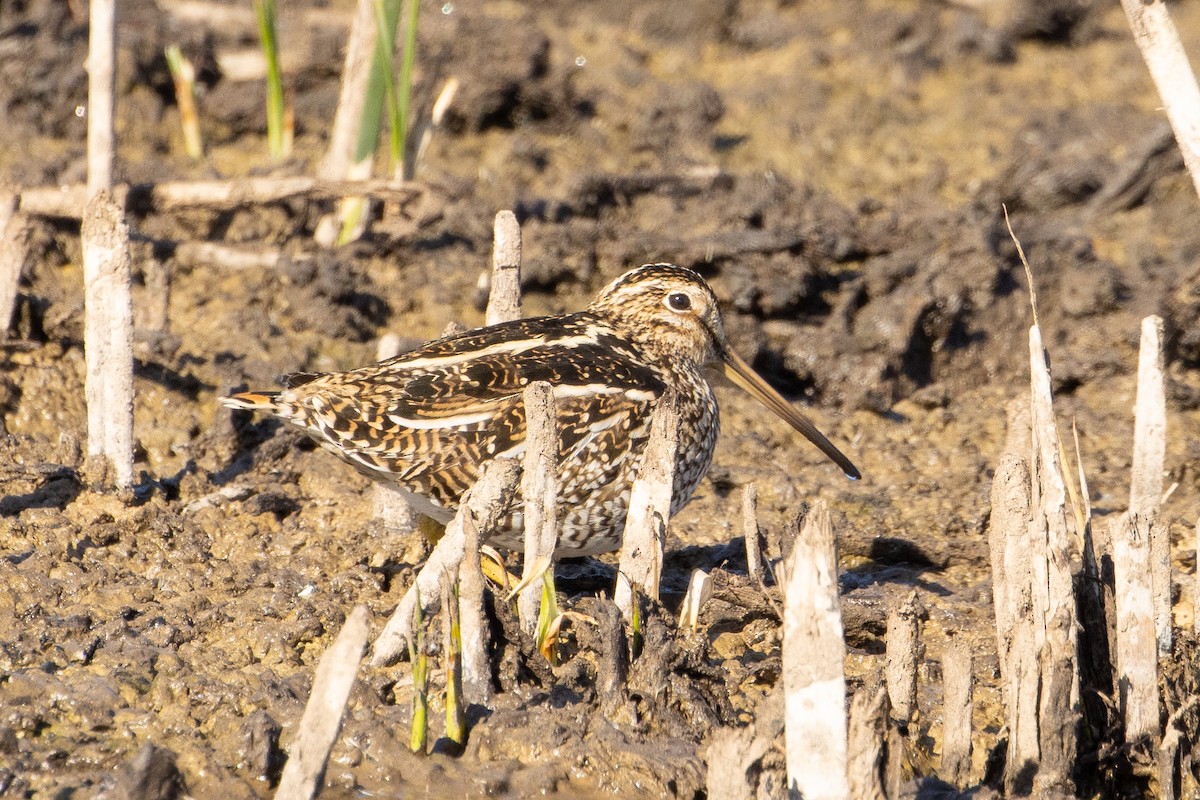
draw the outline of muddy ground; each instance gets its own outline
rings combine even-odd
[[[966,638],[976,651],[975,784],[1002,735],[986,545],[990,477],[1004,440],[1007,403],[1026,392],[1029,295],[1000,210],[1006,203],[1033,266],[1062,422],[1076,421],[1096,515],[1120,512],[1127,501],[1139,319],[1161,313],[1168,329],[1170,439],[1165,513],[1176,545],[1179,624],[1192,626],[1193,530],[1200,492],[1200,209],[1118,5],[1081,0],[963,3],[706,0],[685,4],[455,1],[422,6],[415,100],[423,117],[449,76],[464,86],[415,173],[437,188],[438,205],[416,230],[383,216],[360,242],[328,251],[310,236],[325,205],[296,201],[226,212],[136,213],[138,487],[122,494],[96,490],[85,468],[81,271],[77,221],[37,219],[11,340],[0,349],[0,795],[7,796],[269,796],[319,660],[353,604],[367,604],[377,631],[409,583],[423,544],[375,524],[367,480],[270,422],[235,420],[215,402],[230,387],[270,388],[286,372],[350,368],[372,360],[378,336],[392,331],[414,345],[454,322],[481,324],[476,281],[489,262],[492,215],[512,207],[523,222],[526,314],[575,309],[626,267],[666,259],[701,269],[723,300],[734,346],[850,453],[866,477],[852,485],[795,435],[730,388],[719,387],[724,431],[709,478],[670,528],[665,609],[649,613],[647,648],[622,692],[596,690],[608,645],[584,621],[569,625],[565,665],[555,670],[507,645],[495,711],[476,720],[465,752],[408,753],[410,668],[364,669],[326,775],[328,796],[704,797],[707,747],[716,730],[776,714],[780,635],[770,602],[747,588],[739,518],[741,486],[754,481],[772,552],[807,501],[828,500],[839,536],[851,683],[871,682],[881,665],[885,608],[915,588],[929,612],[912,767],[919,776],[937,770],[940,659],[950,637]],[[122,3],[118,175],[124,181],[313,174],[324,150],[351,3],[283,3],[281,39],[296,121],[296,154],[281,164],[266,156],[262,81],[236,78],[226,56],[256,46],[250,4],[220,5]],[[0,177],[18,186],[64,185],[84,178],[86,9],[76,4],[29,0],[0,7]],[[187,159],[161,48],[177,41],[198,65],[206,160]],[[563,603],[602,620],[611,559],[562,566]],[[690,569],[718,569],[718,592],[692,635],[672,622]],[[187,240],[284,253],[278,268],[256,270],[182,255]],[[779,796],[782,739],[763,761],[759,796]],[[1200,5],[1173,8],[1186,45],[1200,53]]]

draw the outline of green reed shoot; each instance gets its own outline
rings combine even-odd
[[[637,585],[631,585],[631,614],[630,621],[632,634],[631,641],[631,656],[633,660],[639,657],[642,651],[643,643],[640,595]]]
[[[173,80],[180,117],[186,152],[192,159],[200,159],[203,155],[203,147],[197,111],[195,92],[195,69],[191,62],[184,56],[178,45],[170,45],[165,48],[164,53],[168,68]]]
[[[413,711],[410,741],[410,749],[414,752],[425,752],[428,733],[428,688],[429,680],[428,657],[425,649],[423,615],[419,589],[414,587],[416,595],[411,632],[408,643],[410,660],[413,665],[413,698],[412,705]]]
[[[466,739],[466,719],[463,705],[462,682],[462,665],[461,661],[462,647],[458,602],[459,593],[457,580],[451,585],[448,580],[444,583],[443,604],[446,610],[445,643],[446,695],[445,699],[446,731],[447,737],[459,745],[464,744]]]
[[[261,46],[267,65],[267,110],[268,148],[273,158],[284,158],[290,153],[291,135],[285,122],[284,96],[278,50],[276,0],[253,0]]]
[[[535,634],[535,644],[537,648],[547,659],[553,665],[557,663],[557,639],[563,616],[557,603],[557,596],[554,583],[554,571],[552,565],[543,574],[542,594]]]

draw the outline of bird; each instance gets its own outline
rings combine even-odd
[[[718,404],[705,370],[713,366],[809,440],[853,480],[861,475],[852,462],[730,348],[714,290],[695,270],[661,262],[631,269],[611,282],[580,312],[508,321],[441,338],[398,356],[350,371],[289,376],[282,391],[244,391],[221,399],[228,408],[268,413],[301,429],[326,449],[365,474],[398,488],[415,510],[445,524],[489,459],[521,456],[525,446],[524,387],[536,380],[551,384],[556,408],[559,537],[555,558],[594,555],[620,549],[630,491],[648,440],[653,410],[666,395],[674,396],[678,412],[678,439],[670,514],[674,514],[688,502],[711,464],[719,432]],[[504,523],[488,540],[491,545],[515,551],[523,550],[522,502],[518,489]]]

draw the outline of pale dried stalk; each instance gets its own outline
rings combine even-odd
[[[1200,91],[1177,32],[1166,5],[1162,0],[1122,0],[1122,5],[1129,19],[1134,38],[1142,54],[1160,96],[1196,191],[1200,196]]]
[[[440,576],[444,571],[457,568],[463,559],[465,551],[464,519],[469,513],[477,523],[480,537],[485,538],[494,531],[507,512],[518,481],[520,465],[512,459],[496,459],[486,464],[479,479],[464,496],[457,512],[446,528],[445,533],[418,574],[413,586],[407,591],[375,643],[371,662],[374,667],[391,664],[407,653],[407,643],[410,637],[413,612],[419,591],[425,617],[436,612],[440,604],[439,594]]]
[[[744,541],[747,555],[747,570],[749,578],[760,586],[763,582],[763,566],[760,533],[757,512],[757,492],[755,484],[749,483],[743,488],[742,503],[742,514]]]
[[[1067,499],[1060,458],[1061,447],[1053,412],[1050,376],[1039,327],[1035,325],[1030,328],[1030,347],[1035,512],[1033,526],[1045,556],[1044,566],[1035,564],[1035,575],[1045,575],[1045,608],[1044,647],[1039,655],[1042,673],[1038,715],[1040,756],[1036,785],[1039,792],[1074,794],[1072,774],[1075,760],[1077,723],[1079,715],[1079,680],[1076,662],[1076,610],[1071,565],[1073,561],[1071,543],[1067,525]]]
[[[521,229],[513,211],[505,210],[497,213],[494,222],[494,239],[493,260],[485,323],[492,325],[521,318],[520,276],[522,253]]]
[[[712,577],[708,572],[696,568],[689,579],[689,584],[681,607],[679,625],[683,628],[694,631],[698,624],[699,615],[703,606],[712,595]]]
[[[813,506],[797,538],[786,571],[782,666],[786,714],[785,729],[788,796],[816,800],[848,797],[849,790],[847,774],[847,724],[844,669],[845,648],[838,590],[836,552],[828,506],[819,499]]]
[[[7,187],[0,186],[0,339],[6,338],[15,312],[21,275],[28,255],[28,226],[25,216],[17,211],[18,193]]]
[[[133,383],[131,261],[128,230],[118,207],[107,190],[100,190],[88,204],[82,226],[85,296],[84,340],[86,363],[85,393],[88,412],[88,456],[106,471],[111,468],[111,479],[119,487],[131,486],[133,479]]]
[[[1159,514],[1163,492],[1163,472],[1165,460],[1167,429],[1162,347],[1163,321],[1161,317],[1149,316],[1142,321],[1135,413],[1135,427],[1129,513],[1148,527],[1151,558],[1151,584],[1154,594],[1154,614],[1158,652],[1161,657],[1169,656],[1172,649],[1171,581],[1170,544],[1168,527],[1160,521]]]
[[[373,0],[358,0],[348,39],[338,103],[331,131],[328,149],[319,169],[320,177],[327,180],[341,180],[351,176],[352,151],[359,134],[377,32]],[[321,218],[315,233],[315,240],[326,247],[334,244],[340,229],[340,215],[332,214]]]
[[[87,197],[92,198],[98,191],[112,188],[114,161],[114,99],[116,64],[116,0],[92,0],[89,5],[89,50],[87,66],[88,75],[87,180]]]
[[[970,785],[972,741],[971,740],[973,704],[973,660],[971,650],[961,638],[951,643],[944,655],[942,664],[943,680],[943,738],[940,778],[958,786]]]
[[[159,211],[201,207],[224,211],[241,206],[279,202],[297,198],[331,199],[353,194],[368,196],[417,208],[429,198],[430,188],[421,184],[384,179],[362,180],[327,180],[310,177],[263,177],[218,181],[176,181],[136,187],[130,191],[144,192],[149,205]],[[80,219],[86,202],[87,190],[83,185],[63,187],[43,187],[27,189],[21,192],[21,210],[30,215]]]
[[[679,411],[674,393],[668,390],[661,396],[652,416],[649,438],[644,450],[639,470],[631,491],[622,542],[614,600],[625,616],[629,618],[633,605],[633,587],[654,600],[658,599],[663,557],[666,523],[670,516],[675,462],[678,444]]]
[[[888,694],[896,719],[906,725],[916,711],[917,669],[920,659],[921,644],[920,640],[923,609],[919,596],[914,589],[899,606],[893,606],[889,611],[887,618],[886,647],[886,666],[885,671]]]
[[[1113,520],[1110,527],[1113,550],[1117,629],[1117,659],[1119,703],[1124,716],[1126,741],[1132,743],[1148,739],[1153,743],[1159,736],[1159,703],[1154,618],[1154,604],[1151,569],[1151,550],[1146,522],[1125,514]]]
[[[462,660],[463,696],[465,704],[490,705],[492,696],[490,663],[488,657],[490,634],[484,608],[484,579],[480,564],[480,531],[473,517],[468,515],[463,518],[464,546],[464,557],[458,568],[460,632],[462,643]]]
[[[536,629],[543,590],[543,576],[532,572],[553,559],[558,537],[557,502],[558,486],[557,471],[558,449],[557,419],[552,385],[543,381],[534,381],[526,387],[523,394],[526,422],[526,439],[522,480],[522,492],[524,500],[524,551],[522,588],[518,598],[518,615],[524,629],[532,634]]]
[[[852,697],[848,717],[848,777],[849,797],[855,800],[886,800],[883,782],[883,749],[889,725],[889,707],[886,687],[879,686],[874,689],[860,688]]]
[[[276,800],[308,800],[316,796],[329,754],[336,739],[347,701],[358,671],[369,633],[368,612],[364,606],[356,606],[351,613],[334,641],[321,659],[316,671],[310,696],[297,729],[297,734],[289,753],[275,796]]]

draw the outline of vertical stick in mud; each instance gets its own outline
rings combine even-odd
[[[1045,575],[1045,643],[1039,655],[1041,671],[1038,723],[1041,757],[1035,784],[1039,793],[1072,795],[1074,791],[1073,779],[1079,718],[1079,683],[1076,659],[1076,610],[1072,571],[1071,542],[1067,527],[1066,490],[1059,456],[1061,448],[1053,412],[1048,357],[1041,340],[1039,327],[1035,325],[1030,328],[1029,345],[1032,389],[1033,473],[1035,503],[1033,528],[1044,542],[1045,564],[1036,571]]]
[[[873,689],[861,688],[856,691],[851,701],[848,714],[848,760],[847,769],[849,796],[855,800],[886,800],[883,773],[883,750],[889,728],[889,707],[886,687],[879,686]]]
[[[1113,520],[1110,527],[1113,548],[1117,630],[1118,701],[1125,720],[1126,741],[1130,744],[1144,740],[1155,742],[1159,735],[1159,705],[1150,540],[1146,523],[1129,514],[1125,514]]]
[[[8,186],[0,185],[0,339],[6,338],[15,311],[21,275],[27,257],[28,245],[28,228],[25,216],[18,211],[19,193]]]
[[[111,188],[113,180],[114,152],[114,100],[116,57],[116,0],[92,0],[89,6],[88,104],[87,161],[88,198],[93,197],[98,191]]]
[[[827,800],[849,797],[847,770],[847,724],[844,667],[845,648],[838,590],[836,553],[828,506],[822,501],[816,502],[805,520],[787,564],[783,632],[783,678],[785,697],[788,796],[794,800]]]
[[[1135,429],[1129,511],[1148,531],[1151,563],[1151,585],[1154,597],[1154,614],[1158,652],[1161,657],[1169,656],[1172,648],[1171,576],[1169,529],[1159,518],[1162,494],[1167,430],[1162,348],[1163,320],[1155,315],[1142,320],[1135,416]]]
[[[522,251],[521,230],[515,214],[508,209],[497,213],[494,223],[494,238],[493,261],[488,300],[485,315],[485,324],[490,325],[519,319],[521,315],[520,278]]]
[[[957,786],[969,785],[971,776],[973,693],[973,660],[971,650],[965,641],[960,638],[951,642],[944,655],[942,660],[944,717],[941,767],[938,777]]]
[[[345,706],[358,671],[369,633],[368,613],[364,606],[356,606],[348,617],[340,632],[321,659],[316,671],[309,700],[304,711],[275,795],[276,800],[308,800],[316,796],[329,754],[339,730]]]
[[[614,600],[628,619],[633,606],[633,586],[656,601],[659,596],[666,523],[670,515],[676,454],[678,447],[679,414],[675,394],[668,389],[660,398],[652,416],[649,436],[636,479],[631,490],[619,561]]]
[[[895,712],[895,717],[901,724],[907,724],[916,710],[917,669],[920,658],[920,633],[923,610],[918,593],[914,590],[907,595],[902,603],[889,609],[887,620],[886,645],[886,682],[891,705]]]
[[[463,519],[464,543],[464,557],[458,568],[459,588],[459,610],[462,647],[463,700],[466,705],[475,704],[487,706],[491,703],[491,673],[488,655],[490,635],[484,609],[484,579],[480,564],[480,533],[474,517],[468,514]]]
[[[749,483],[743,488],[742,505],[743,531],[747,560],[747,567],[748,575],[753,582],[761,585],[763,581],[763,569],[761,539],[757,513],[757,490],[754,483]]]
[[[88,203],[82,225],[85,296],[85,316],[84,337],[86,364],[85,394],[88,412],[88,456],[105,470],[112,469],[106,479],[121,487],[131,486],[133,478],[133,382],[131,264],[128,230],[120,210],[107,190],[101,190]]]
[[[555,402],[552,385],[543,381],[534,381],[525,388],[523,396],[526,421],[526,438],[522,482],[522,493],[524,500],[524,554],[522,588],[518,598],[518,612],[523,629],[532,634],[536,629],[543,590],[543,573],[553,558],[558,538],[557,503],[558,485],[557,476],[558,442]]]

